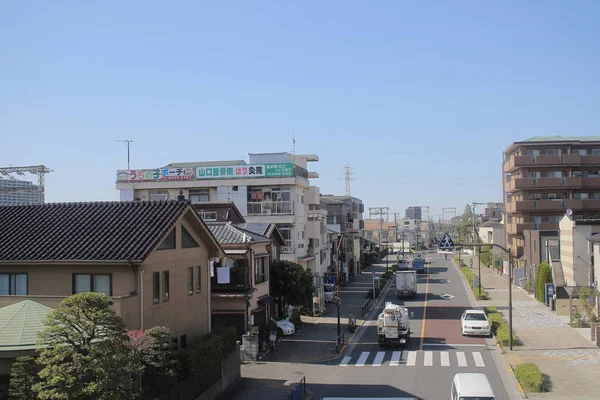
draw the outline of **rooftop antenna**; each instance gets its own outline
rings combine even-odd
[[[131,143],[135,142],[130,138],[131,139],[119,140],[114,140],[114,142],[118,142],[125,143],[127,147],[127,168],[129,171],[130,167],[130,149]]]

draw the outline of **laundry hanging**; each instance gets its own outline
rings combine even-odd
[[[220,267],[218,268],[217,269],[217,283],[222,284],[229,284],[230,282],[230,274],[231,268],[227,267]]]
[[[211,258],[209,266],[210,272],[210,277],[214,277],[215,275],[215,260]]]

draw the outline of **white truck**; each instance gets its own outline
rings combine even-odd
[[[410,320],[414,315],[413,311],[409,314],[408,308],[390,302],[386,302],[385,307],[381,314],[379,315],[377,329],[379,346],[381,346],[386,343],[393,343],[406,344],[410,338]]]
[[[417,291],[417,278],[416,271],[412,270],[406,271],[396,271],[396,294],[398,298],[403,296],[416,297]]]

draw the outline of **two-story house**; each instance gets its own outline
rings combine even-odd
[[[186,347],[187,342],[209,332],[211,323],[210,260],[218,259],[225,263],[224,252],[211,232],[188,201],[162,201],[158,202],[121,202],[65,203],[0,207],[0,315],[15,314],[24,315],[23,326],[28,326],[27,318],[36,318],[54,308],[65,298],[73,294],[85,292],[99,292],[111,297],[116,311],[128,328],[145,330],[154,326],[165,326],[171,329],[178,340],[179,347]],[[7,375],[16,354],[15,349],[35,349],[34,335],[8,335],[0,345],[0,375]],[[38,319],[32,326],[39,330],[43,328]]]

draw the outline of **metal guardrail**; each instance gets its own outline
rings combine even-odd
[[[371,310],[372,309],[371,304],[371,299],[369,299],[365,301],[361,308],[361,315],[363,319]]]
[[[290,392],[287,397],[287,400],[303,400],[306,396],[306,377],[304,376],[298,383],[295,388],[295,389]]]

